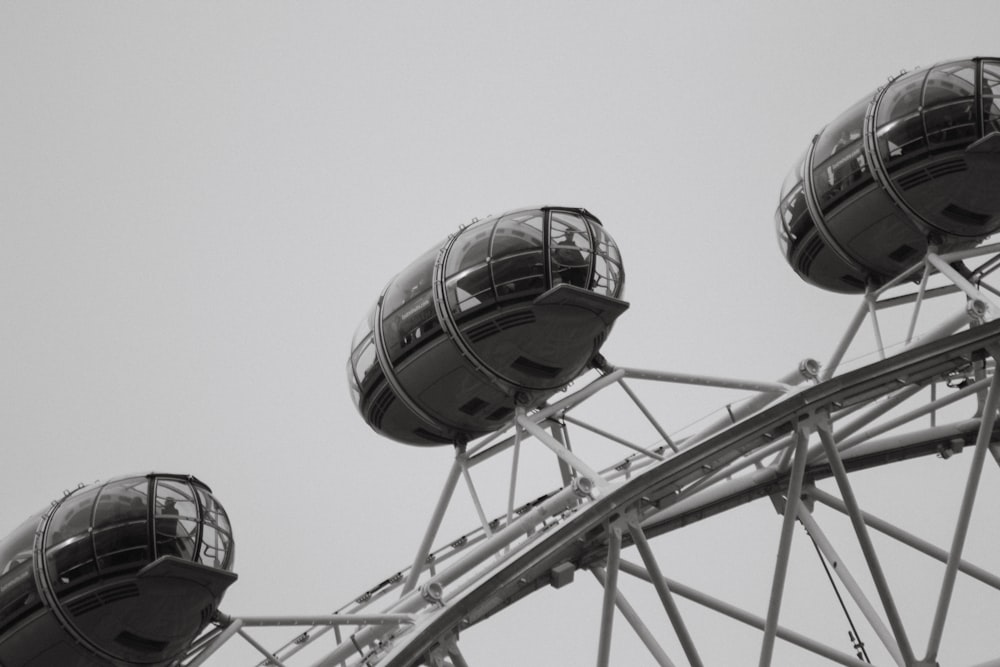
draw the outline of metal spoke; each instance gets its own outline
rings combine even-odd
[[[1000,399],[1000,373],[995,372],[990,386],[965,489],[956,523],[956,527],[931,630],[925,661],[934,661],[937,656],[950,603],[958,568],[968,529],[988,446],[990,442]]]
[[[607,482],[600,475],[557,440],[547,433],[533,421],[522,415],[517,418],[517,422],[526,431],[545,445],[580,474],[590,479],[599,486],[607,486]]]
[[[911,319],[905,340],[906,344],[912,341],[914,333],[926,290],[928,280],[930,273],[930,265],[925,263]]]
[[[657,431],[666,444],[675,452],[679,451],[678,447],[644,404],[635,393],[628,385],[624,379],[620,379],[618,383],[632,400],[647,419]]]
[[[240,627],[237,631],[239,635],[259,652],[265,656],[268,660],[269,664],[273,664],[279,667],[286,667],[275,655],[271,653],[264,647],[260,643],[255,640]]]
[[[572,423],[585,429],[642,454],[650,458],[660,461],[664,460],[663,456],[626,440],[597,427],[580,420],[567,415],[564,418],[566,422]]]
[[[401,589],[401,598],[413,590],[425,564],[433,542],[451,498],[463,467],[461,458],[465,454],[458,454],[453,462],[443,487],[436,506],[422,541],[419,546],[408,575]]]
[[[862,517],[866,525],[943,563],[947,562],[948,552],[868,512],[862,511]],[[962,560],[957,567],[960,571],[990,586],[995,589],[1000,590],[1000,577],[982,568]],[[807,492],[810,497],[846,515],[846,507],[841,500],[815,487],[810,487]]]
[[[492,535],[492,530],[489,525],[489,522],[486,516],[474,484],[468,469],[468,465],[462,465],[462,474],[465,481],[478,516],[480,520],[482,528],[487,536]]]
[[[524,407],[517,407],[515,410],[515,430],[509,489],[506,520],[508,525],[512,522],[515,497],[520,448],[522,437],[522,430],[519,424],[524,417]]]
[[[242,620],[236,619],[229,624],[197,657],[194,661],[188,663],[187,667],[199,667],[204,664],[206,660],[216,652],[233,636],[239,632],[242,626]]]
[[[765,626],[765,619],[671,579],[664,577],[664,582],[678,595],[762,631]],[[852,656],[831,648],[795,631],[790,630],[779,625],[776,631],[777,637],[789,642],[839,664],[851,667],[870,667],[869,665]],[[646,581],[653,582],[650,573],[640,566],[628,561],[622,561],[620,565],[621,571]]]
[[[694,667],[701,667],[702,662],[695,646],[665,581],[656,558],[641,527],[636,523],[629,523],[629,532],[646,568],[650,572],[654,587],[682,645],[689,663]]]
[[[642,621],[638,614],[620,591],[615,591],[615,605],[653,656],[654,660],[662,667],[676,667],[659,644],[650,630]],[[603,587],[607,590],[607,578],[605,570],[599,567],[593,567],[591,571]]]
[[[890,631],[885,625],[838,554],[805,505],[799,500],[798,507],[798,518],[811,536],[822,554],[832,566],[833,570],[844,585],[878,637],[895,661],[902,667],[904,663],[899,648]]]
[[[798,424],[796,428],[796,440],[792,471],[788,489],[770,598],[759,662],[760,667],[768,667],[771,663],[779,613],[783,592],[798,501],[801,494],[807,452],[808,434],[805,426]]]
[[[867,532],[860,510],[832,435],[828,421],[824,421],[817,425],[822,444],[846,506],[853,526],[884,608],[887,617],[894,634],[901,653],[906,664],[913,662],[913,653],[873,545]]]
[[[598,667],[605,667],[609,664],[611,636],[613,627],[614,611],[620,558],[621,540],[622,533],[620,528],[616,526],[610,526],[608,532],[608,550],[600,631],[597,663]]]
[[[933,253],[928,253],[927,259],[939,272],[950,280],[964,292],[973,300],[980,300],[986,303],[994,313],[1000,313],[1000,310],[994,302],[986,297],[979,289],[960,274],[949,264],[939,256]]]

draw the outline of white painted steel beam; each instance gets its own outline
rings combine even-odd
[[[532,420],[522,416],[517,418],[517,423],[551,450],[579,474],[590,479],[594,483],[602,487],[609,485],[600,474],[594,470],[561,443],[546,432]]]
[[[782,524],[769,604],[759,662],[760,667],[769,667],[771,662],[788,564],[792,537],[799,499],[801,495],[809,434],[806,427],[800,424],[796,428],[796,442],[791,474]]]
[[[256,650],[267,658],[269,664],[277,665],[277,667],[287,667],[274,654],[270,653],[267,649],[254,639],[241,628],[237,631],[240,636]]]
[[[824,422],[818,425],[818,431],[828,459],[847,509],[858,540],[883,605],[886,616],[892,629],[905,664],[913,663],[914,655],[879,561],[868,533],[842,461],[828,423]]]
[[[669,578],[663,578],[665,582],[675,594],[762,631],[765,627],[765,619]],[[779,625],[776,632],[777,637],[841,665],[852,667],[870,667],[870,665],[853,656],[836,650],[800,633],[790,630]],[[621,571],[651,583],[652,579],[651,574],[639,565],[623,560],[620,564]]]
[[[635,545],[646,568],[649,572],[655,589],[676,633],[691,667],[702,667],[702,661],[669,589],[665,581],[658,562],[646,537],[640,526],[636,523],[629,523],[629,531]]]
[[[196,657],[194,661],[187,663],[187,667],[199,667],[205,663],[205,661],[221,648],[230,638],[238,633],[242,626],[242,622],[237,619],[224,628],[220,634]]]
[[[898,527],[872,514],[862,511],[862,517],[866,525],[943,563],[947,562],[949,552]],[[961,560],[958,565],[958,570],[997,590],[1000,590],[1000,577],[965,560]],[[805,492],[811,497],[825,505],[846,515],[847,511],[843,501],[815,487],[811,487]]]
[[[625,379],[620,379],[618,383],[632,400],[662,438],[667,446],[668,446],[675,452],[679,451],[678,447],[653,415],[626,382]]]
[[[860,587],[827,537],[806,507],[799,500],[798,507],[798,518],[814,540],[822,555],[831,565],[833,571],[844,585],[873,630],[889,653],[900,667],[904,667],[904,660],[895,639],[863,592]]]
[[[588,423],[567,415],[564,418],[566,422],[574,424],[578,426],[644,455],[652,459],[660,461],[664,460],[664,456],[642,447],[599,428]]]
[[[927,259],[939,272],[950,280],[973,300],[980,300],[986,303],[995,314],[1000,314],[1000,309],[997,305],[950,265],[939,256],[933,253],[928,253]]]
[[[657,641],[654,635],[644,623],[639,615],[620,591],[615,592],[615,605],[649,651],[660,667],[676,667]],[[595,567],[590,570],[602,586],[606,588],[607,577],[603,568]]]
[[[958,516],[956,520],[956,526],[932,626],[930,631],[925,661],[934,661],[937,657],[958,569],[962,554],[987,450],[990,443],[1000,401],[1000,373],[994,372],[987,397],[983,415]]]
[[[419,547],[412,563],[411,568],[402,587],[401,596],[405,596],[409,592],[413,590],[425,564],[443,517],[447,509],[454,490],[463,467],[460,457],[465,455],[457,455],[453,463],[440,493],[438,501]]]
[[[740,389],[771,393],[785,393],[793,389],[789,384],[713,376],[621,367],[627,378],[650,380],[672,383],[722,388]]]
[[[597,667],[608,667],[609,663],[615,604],[617,593],[617,583],[619,567],[622,536],[621,529],[617,526],[613,525],[608,527],[608,544],[606,570],[603,583],[604,589],[599,637]]]

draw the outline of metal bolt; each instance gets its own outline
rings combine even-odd
[[[985,302],[979,299],[973,299],[968,302],[966,310],[970,316],[978,320],[982,320],[987,311],[987,306]]]
[[[578,477],[573,480],[572,487],[576,495],[582,498],[587,498],[592,496],[594,489],[594,482],[590,479],[586,477]]]
[[[812,358],[808,358],[800,361],[799,368],[800,374],[807,379],[817,379],[821,367],[819,362]]]
[[[422,597],[428,602],[432,604],[441,604],[443,593],[443,588],[441,584],[435,581],[429,581],[421,586],[420,591]]]

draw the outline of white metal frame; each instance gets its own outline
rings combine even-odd
[[[679,596],[762,631],[759,666],[771,665],[776,638],[787,641],[839,665],[865,665],[862,659],[779,624],[795,523],[802,524],[895,664],[911,667],[937,664],[958,572],[1000,592],[1000,576],[963,559],[963,550],[987,452],[1000,459],[1000,446],[993,439],[1000,389],[994,358],[1000,349],[997,290],[983,281],[1000,266],[1000,243],[958,253],[938,254],[935,250],[890,284],[869,290],[824,367],[809,359],[775,382],[604,365],[595,380],[534,412],[517,411],[509,429],[457,450],[411,564],[330,615],[315,617],[246,618],[221,616],[181,663],[185,667],[203,665],[231,636],[241,636],[266,657],[258,664],[287,665],[332,628],[337,642],[311,665],[466,665],[457,643],[458,629],[487,615],[476,603],[484,590],[513,585],[508,574],[550,566],[553,587],[570,583],[578,566],[589,570],[604,589],[595,663],[611,664],[610,645],[617,608],[659,665],[703,664],[676,600]],[[726,507],[733,507],[757,497],[771,497],[782,521],[768,607],[760,616],[666,577],[648,539]],[[922,455],[931,448],[946,459],[973,443],[970,468],[950,548],[938,547],[862,509],[853,491],[850,472],[880,456],[888,459]],[[919,655],[898,611],[869,531],[873,529],[946,564],[925,651]],[[627,383],[631,380],[746,390],[753,393],[692,434],[673,433],[666,425],[681,416],[652,410]],[[639,444],[592,424],[578,413],[588,398],[619,386],[660,438],[651,445]],[[620,571],[652,584],[683,653],[671,657],[617,586]],[[561,488],[540,499],[517,500],[520,449],[538,442],[555,455]],[[511,462],[506,508],[490,521],[470,474],[477,465],[509,451]],[[846,564],[810,509],[816,501],[850,518],[864,562]],[[460,479],[465,482],[481,526],[443,546],[433,546]],[[582,459],[570,445],[570,428],[628,449],[628,456],[602,468]],[[867,318],[881,362],[847,373],[837,373]],[[276,650],[265,649],[246,632],[246,627],[298,625],[307,628]],[[925,303],[936,298],[956,299],[954,312],[915,336]],[[885,312],[908,309],[900,352],[887,354]],[[581,526],[602,526],[598,541],[578,547],[581,562],[545,560],[564,556]],[[963,402],[974,406],[962,421],[937,424],[940,411]],[[967,278],[952,267],[953,261],[989,257]],[[815,487],[813,480],[833,476],[840,498]],[[875,588],[866,592],[850,570],[864,567]],[[643,565],[623,559],[622,548],[635,546]],[[963,385],[940,397],[937,388],[951,380]],[[603,502],[611,496],[631,499],[624,505]],[[999,652],[982,666],[1000,664]],[[914,428],[917,421],[927,418],[931,426]],[[919,275],[915,290],[905,284]],[[353,627],[345,639],[339,628]]]

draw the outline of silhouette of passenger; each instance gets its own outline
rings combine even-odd
[[[181,556],[181,550],[178,538],[178,529],[179,513],[173,498],[167,498],[161,513],[156,522],[156,529],[159,555],[166,555]]]

